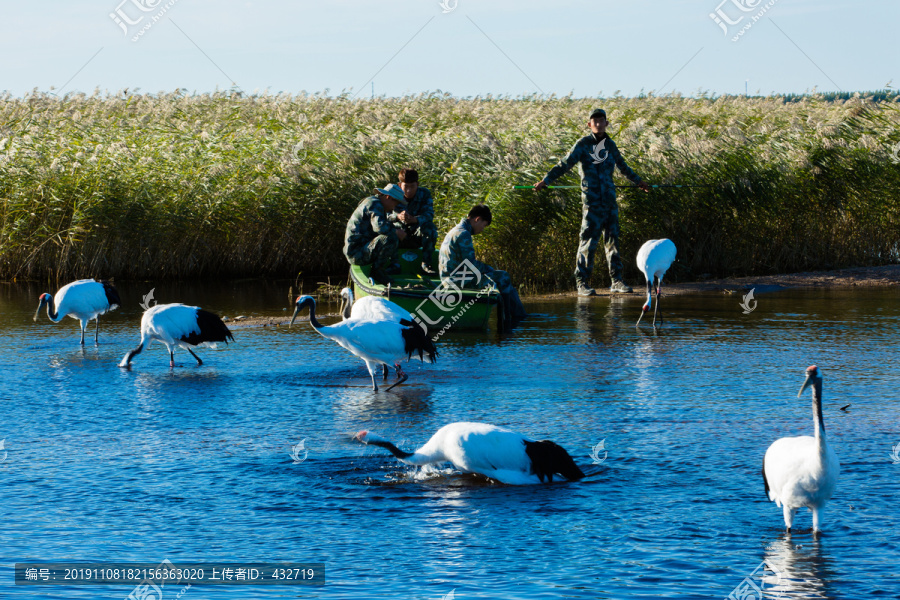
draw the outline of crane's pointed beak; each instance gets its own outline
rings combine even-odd
[[[807,374],[806,378],[799,392],[798,393],[797,397],[800,397],[805,390],[805,389],[811,385],[813,381],[812,377],[808,374]]]
[[[299,306],[294,305],[296,306],[295,307],[289,326],[293,325],[299,311]]]
[[[33,320],[37,321],[39,316],[40,310],[45,306],[46,302],[43,298],[41,298],[39,304],[39,305],[34,315]]]

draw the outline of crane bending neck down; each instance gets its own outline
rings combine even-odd
[[[422,327],[402,315],[398,306],[391,310],[386,306],[369,306],[373,311],[360,310],[358,315],[354,314],[340,322],[325,327],[317,320],[315,299],[310,296],[302,296],[297,298],[290,324],[294,323],[300,310],[308,307],[310,312],[310,325],[321,335],[335,342],[365,362],[372,379],[373,391],[378,391],[375,375],[379,369],[386,376],[385,365],[393,365],[397,371],[398,381],[388,387],[388,391],[408,378],[402,369],[401,362],[415,357],[424,362],[436,362],[437,349]]]
[[[366,430],[360,432],[354,437],[358,441],[384,448],[405,464],[420,466],[450,462],[459,470],[470,473],[476,473],[503,483],[516,485],[552,482],[554,474],[558,474],[569,480],[579,480],[585,476],[565,449],[550,440],[535,441],[508,429],[484,423],[457,422],[443,426],[422,446],[414,452],[406,452],[387,440]]]
[[[653,325],[655,328],[658,311],[662,323],[662,315],[659,311],[659,301],[663,278],[675,259],[677,250],[673,242],[668,239],[660,239],[646,241],[639,250],[637,257],[637,264],[639,269],[644,275],[646,279],[647,297],[636,325],[639,326],[641,320],[645,313],[649,311],[650,307],[654,307]],[[656,282],[656,304],[653,303],[653,290],[654,278]]]

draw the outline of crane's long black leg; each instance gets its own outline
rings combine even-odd
[[[653,324],[652,322],[653,327],[656,327],[656,319],[659,306],[659,296],[657,293],[656,302],[654,308],[654,313]],[[661,312],[660,315],[661,317]]]
[[[170,368],[174,368],[174,348],[173,348],[171,349],[170,350]]]
[[[85,330],[86,328],[87,322],[81,322],[81,336],[80,343],[83,347],[84,345]]]
[[[383,373],[383,379],[385,382],[388,378],[389,373],[389,369],[387,365],[387,364],[382,363]]]
[[[656,303],[659,310],[660,326],[662,326],[663,322],[663,314],[660,308],[659,309],[660,304],[661,290],[661,282],[659,282],[657,286],[657,299]]]
[[[201,359],[189,348],[188,347],[188,351],[197,361],[199,366],[203,364]]]
[[[99,314],[95,319],[96,323],[95,332],[95,345],[98,345],[99,325]]]
[[[378,389],[377,385],[374,371],[371,371],[370,374],[372,381],[373,387],[373,391],[378,393]]]
[[[398,379],[395,383],[388,387],[386,391],[390,391],[392,389],[396,386],[404,382],[408,379],[408,375],[403,371],[399,363],[395,365],[397,371]]]

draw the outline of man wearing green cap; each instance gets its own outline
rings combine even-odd
[[[576,142],[566,158],[562,160],[533,188],[539,192],[578,163],[582,178],[581,185],[582,191],[583,213],[575,274],[579,296],[595,296],[595,291],[590,285],[594,256],[599,240],[602,235],[611,279],[610,293],[627,293],[633,290],[623,282],[623,267],[618,251],[618,206],[616,200],[616,188],[612,175],[615,167],[645,193],[650,187],[626,164],[613,140],[605,133],[608,123],[605,110],[595,109],[590,115],[588,125],[592,133]]]
[[[390,183],[383,189],[375,188],[376,194],[363,200],[354,211],[348,222],[345,233],[344,253],[350,265],[372,265],[370,276],[377,284],[386,285],[393,282],[387,273],[399,246],[399,242],[406,237],[406,232],[395,228],[386,216],[398,206],[406,206],[407,202],[400,187]]]

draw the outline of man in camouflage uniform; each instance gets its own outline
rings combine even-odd
[[[549,172],[545,178],[534,186],[535,190],[542,190],[578,163],[582,178],[581,182],[583,210],[579,247],[576,262],[575,276],[579,295],[584,296],[595,295],[595,291],[590,285],[594,256],[599,240],[602,235],[612,284],[609,292],[627,293],[633,291],[622,279],[623,266],[618,251],[618,206],[616,200],[616,188],[612,176],[615,167],[645,193],[649,188],[625,162],[612,139],[606,133],[607,122],[605,110],[595,109],[590,115],[588,123],[592,133],[576,142],[567,157],[562,160]]]
[[[387,272],[399,247],[399,242],[407,236],[404,230],[395,228],[386,216],[399,205],[406,206],[406,200],[400,187],[390,183],[384,189],[375,188],[376,194],[363,200],[354,211],[348,222],[345,233],[344,253],[350,265],[372,265],[370,276],[374,282],[384,285],[392,282]]]
[[[494,268],[476,259],[472,236],[482,233],[492,220],[490,208],[483,204],[476,204],[464,219],[446,235],[440,248],[439,257],[440,276],[442,280],[449,278],[460,265],[466,260],[485,277],[479,287],[484,287],[492,281],[500,291],[504,308],[504,319],[507,327],[524,318],[527,314],[516,290],[512,285],[508,273]],[[476,277],[462,282],[462,287],[473,287]]]
[[[422,248],[422,257],[421,270],[428,275],[437,275],[432,262],[437,235],[437,230],[433,222],[434,214],[433,199],[429,189],[418,186],[418,172],[413,169],[402,169],[399,174],[400,186],[407,201],[406,207],[400,212],[393,212],[388,215],[388,219],[399,229],[403,230],[407,234],[406,239],[401,242],[400,248]]]

